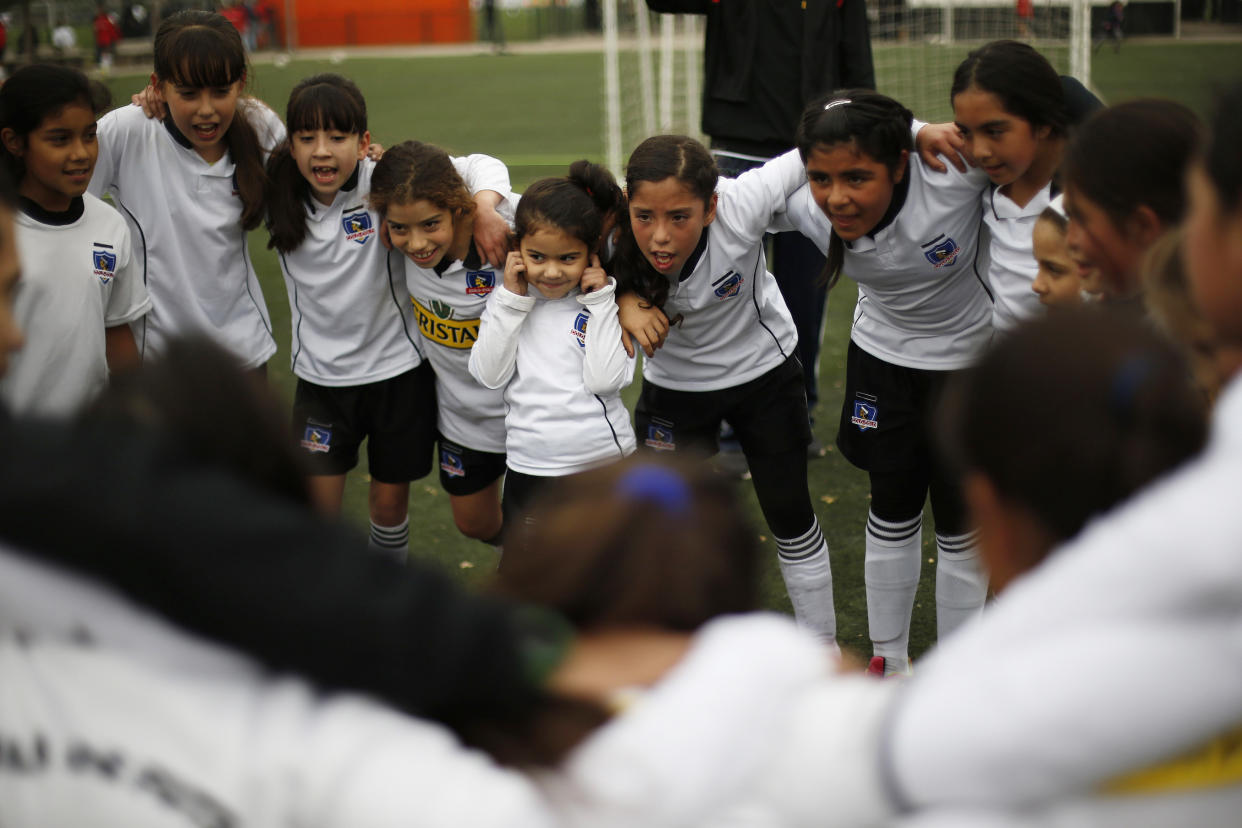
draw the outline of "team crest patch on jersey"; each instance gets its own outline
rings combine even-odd
[[[441,448],[440,455],[440,470],[451,477],[465,477],[464,463],[460,454],[445,448]]]
[[[658,451],[673,451],[676,447],[672,424],[664,421],[654,420],[648,424],[644,445]]]
[[[924,252],[925,257],[934,267],[939,268],[953,265],[957,259],[960,249],[956,242],[950,237],[938,237],[927,245],[934,245]]]
[[[311,452],[320,453],[329,452],[332,433],[331,429],[322,426],[307,424],[301,443],[301,447]]]
[[[714,291],[717,298],[722,300],[731,298],[739,294],[744,283],[744,277],[740,274],[731,270],[713,283]]]
[[[115,253],[97,248],[92,252],[94,274],[103,286],[110,283],[115,275],[117,259]]]
[[[873,400],[855,399],[853,406],[853,414],[851,418],[851,423],[857,426],[860,431],[878,428],[878,410]]]
[[[590,314],[586,311],[578,313],[573,324],[572,334],[576,339],[580,347],[585,348],[585,339],[587,326]]]
[[[495,271],[487,270],[481,271],[467,271],[465,275],[466,285],[466,293],[472,295],[487,295],[491,293],[495,285]]]
[[[365,211],[360,211],[344,216],[341,221],[347,242],[352,241],[362,246],[376,233],[369,214]]]

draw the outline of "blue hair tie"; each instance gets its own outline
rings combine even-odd
[[[1134,402],[1136,396],[1152,369],[1151,361],[1146,354],[1136,354],[1127,358],[1119,367],[1114,374],[1109,393],[1109,406],[1116,419],[1123,422],[1128,422],[1132,419]]]
[[[689,513],[691,504],[691,491],[685,480],[672,470],[658,465],[638,465],[626,472],[617,482],[616,490],[619,495],[637,501],[646,501],[656,504],[668,512],[678,516],[684,516]]]

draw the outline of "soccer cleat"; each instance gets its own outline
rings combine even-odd
[[[880,656],[873,656],[868,665],[867,674],[882,678],[890,678],[905,679],[912,676],[912,667],[909,659],[890,659]]]

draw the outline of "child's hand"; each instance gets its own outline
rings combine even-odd
[[[366,157],[371,160],[378,162],[382,158],[384,150],[383,146],[378,143],[372,143],[368,145],[366,152]]]
[[[955,166],[962,173],[967,172],[967,163],[974,167],[974,160],[967,154],[965,143],[956,125],[952,123],[928,124],[921,129],[916,137],[916,147],[925,164],[932,169],[942,173],[947,172],[947,165],[937,156],[942,156]]]
[[[631,293],[623,295],[617,299],[619,321],[622,327],[622,343],[628,356],[635,356],[635,341],[648,357],[652,357],[657,349],[661,347],[668,333],[669,327],[669,320],[662,310],[641,299],[636,295]]]
[[[603,269],[598,255],[592,253],[590,266],[584,271],[580,281],[580,288],[583,293],[590,293],[609,284],[608,276]]]
[[[525,266],[521,253],[517,251],[512,251],[507,254],[504,271],[504,288],[517,295],[527,296],[527,284],[525,276]]]
[[[503,217],[498,213],[495,207],[499,200],[499,194],[492,191],[482,191],[474,197],[476,205],[473,233],[475,244],[484,261],[490,263],[497,263],[504,261],[509,248],[510,227]]]
[[[163,119],[167,111],[166,106],[154,85],[149,85],[145,88],[131,97],[131,103],[142,108],[145,115],[151,119]]]

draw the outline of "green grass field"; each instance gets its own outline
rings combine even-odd
[[[306,75],[330,70],[352,77],[367,95],[373,138],[387,146],[412,137],[440,144],[453,153],[487,152],[509,163],[516,190],[542,176],[564,173],[564,165],[576,157],[602,158],[602,59],[598,53],[404,58],[355,58],[336,63],[295,60],[283,68],[264,63],[254,68],[250,90],[281,112],[291,86]],[[1202,113],[1208,105],[1213,85],[1242,77],[1242,47],[1234,43],[1127,43],[1119,56],[1105,50],[1095,57],[1094,76],[1099,93],[1110,102],[1143,95],[1163,95],[1181,100]],[[868,653],[862,572],[863,531],[868,495],[867,479],[832,450],[810,465],[810,492],[832,553],[841,643]],[[434,475],[413,484],[410,505],[413,554],[434,561],[476,583],[494,571],[495,555],[487,546],[461,538],[453,527],[447,501]],[[842,369],[855,293],[853,283],[843,282],[830,298],[828,323],[821,358],[821,396],[815,433],[826,446],[832,443],[841,402]],[[253,235],[251,245],[281,349],[268,366],[273,387],[288,400],[294,383],[289,370],[289,309],[279,269],[262,232]],[[925,565],[914,616],[911,654],[920,654],[934,639],[934,565]],[[771,553],[764,583],[765,604],[788,612],[788,602],[775,565],[775,548],[762,529],[756,530]],[[365,468],[352,475],[347,492],[346,514],[364,527],[367,519]],[[108,81],[118,103],[146,82],[145,75],[114,76]],[[757,528],[763,525],[748,483],[740,484]],[[904,101],[917,112],[936,111],[936,98]],[[934,543],[925,543],[925,559],[934,561]],[[929,94],[947,97],[947,78],[941,90]],[[929,508],[925,538],[931,538]]]

